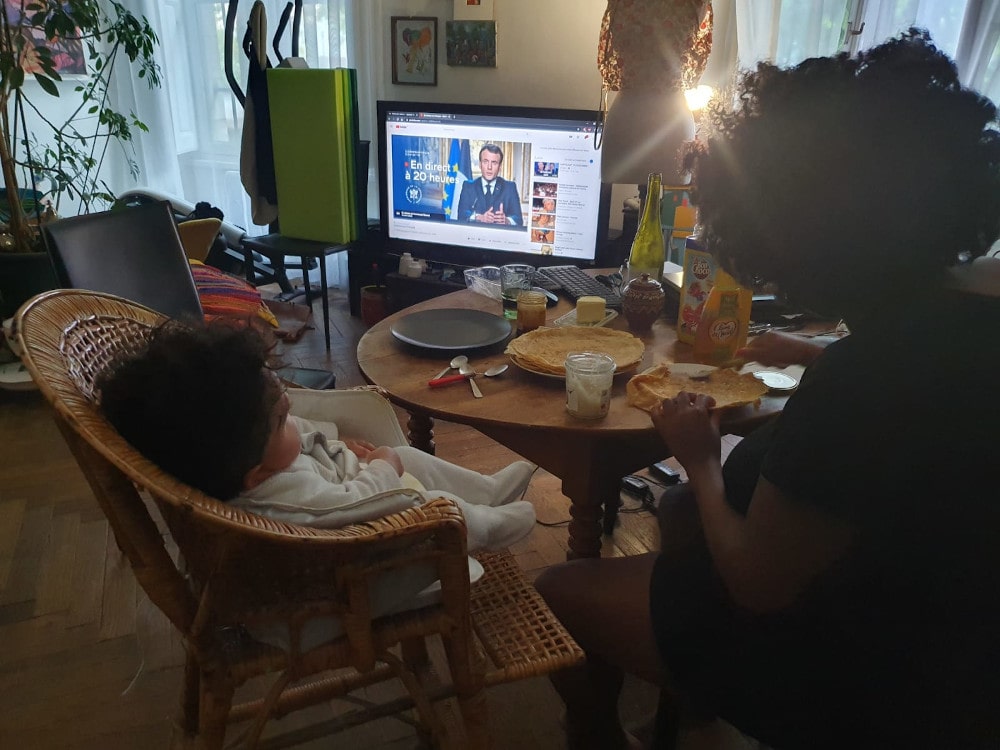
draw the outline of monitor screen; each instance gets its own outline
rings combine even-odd
[[[594,145],[599,116],[598,111],[381,101],[378,106],[381,223],[390,251],[411,251],[417,257],[466,265],[498,264],[524,261],[538,265],[569,264],[592,266],[598,261],[606,239],[609,190],[601,182],[601,153]]]

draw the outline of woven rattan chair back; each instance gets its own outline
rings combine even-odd
[[[182,634],[187,655],[177,745],[222,748],[228,724],[253,720],[234,744],[254,747],[268,718],[337,697],[379,681],[400,677],[409,696],[282,736],[268,736],[267,747],[280,747],[416,705],[421,735],[437,746],[453,739],[433,708],[434,701],[455,695],[463,721],[456,747],[487,747],[484,686],[544,674],[583,660],[579,649],[505,552],[481,556],[486,573],[473,589],[469,583],[464,520],[456,505],[444,497],[372,522],[325,531],[282,523],[232,508],[174,479],[139,454],[105,421],[97,405],[93,382],[112,359],[140,347],[163,318],[158,313],[114,296],[75,290],[61,290],[40,295],[25,305],[15,318],[15,333],[26,365],[53,410],[60,428],[109,521],[118,544],[146,594]],[[376,575],[414,565],[433,565],[441,584],[440,600],[417,609],[382,617],[371,615],[369,592]],[[450,679],[443,684],[430,684],[425,638],[441,636]],[[300,646],[305,623],[318,617],[333,618],[339,626],[321,646]],[[268,674],[274,678],[266,694],[234,705],[235,690],[252,678]],[[277,626],[288,632],[287,647],[262,643],[248,634],[256,628]],[[176,543],[176,561],[166,541]]]

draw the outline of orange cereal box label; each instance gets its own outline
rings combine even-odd
[[[689,246],[685,252],[683,277],[677,322],[677,335],[679,340],[694,345],[698,326],[707,297],[713,286],[717,265],[713,256],[706,252],[695,249]]]

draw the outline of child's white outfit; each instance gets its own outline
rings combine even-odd
[[[535,512],[530,502],[518,500],[525,490],[535,467],[528,462],[518,461],[491,475],[484,475],[455,465],[409,446],[396,447],[406,473],[400,477],[393,466],[382,459],[363,464],[338,436],[337,424],[290,417],[300,430],[301,452],[289,468],[270,477],[255,487],[240,494],[230,504],[274,519],[313,527],[334,528],[377,518],[414,506],[430,498],[445,495],[455,500],[465,516],[469,550],[504,548],[528,535],[535,521]],[[420,490],[419,495],[398,492],[406,488]]]
[[[457,502],[465,517],[469,551],[505,547],[525,537],[533,527],[536,515],[531,502],[520,500],[536,467],[526,461],[517,461],[492,475],[484,475],[452,464],[409,446],[396,447],[406,472],[400,477],[390,463],[377,459],[366,465],[338,439],[339,431],[335,423],[290,416],[300,430],[301,452],[290,466],[228,502],[236,507],[273,519],[313,527],[334,528],[377,518],[417,505],[435,497],[446,496]],[[429,564],[386,573],[370,589],[371,609],[374,616],[426,606],[440,595],[437,577]],[[309,649],[344,632],[336,618],[321,617],[308,621],[301,635],[301,648]],[[254,637],[283,648],[288,646],[288,633],[285,628],[254,628]],[[470,580],[475,581],[483,572],[482,565],[470,557]]]

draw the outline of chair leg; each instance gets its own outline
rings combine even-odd
[[[440,682],[433,665],[430,660],[425,637],[418,637],[401,641],[401,651],[402,661],[406,668],[414,674],[420,684],[425,686]],[[435,747],[435,739],[432,732],[423,722],[417,721],[416,730],[421,747]]]
[[[426,645],[426,640],[422,637],[403,640],[401,643],[401,651],[403,660],[412,671],[417,672],[422,671],[429,663],[429,657]]]
[[[473,639],[441,634],[445,649],[466,734],[465,748],[469,750],[488,750],[491,746],[488,723],[488,709],[482,677],[485,670],[485,656]]]
[[[198,734],[200,715],[200,669],[193,655],[189,652],[185,660],[184,679],[181,701],[180,731],[186,736],[193,738]]]
[[[224,744],[227,722],[235,690],[234,686],[229,680],[221,679],[212,680],[210,676],[202,675],[200,696],[199,739],[196,746],[202,750],[221,750]]]
[[[329,311],[328,284],[326,266],[326,256],[322,254],[319,258],[321,283],[322,307],[325,340],[327,352],[331,349],[330,338]]]
[[[429,734],[436,748],[446,741],[447,737],[440,714],[436,711],[426,691],[426,687],[401,659],[388,652],[384,652],[378,657],[391,667],[393,671],[403,684],[413,701],[419,719],[418,726],[418,734],[424,742]]]
[[[489,750],[491,746],[488,723],[488,710],[485,691],[481,689],[477,692],[467,697],[458,696],[458,701],[466,732],[466,742],[464,746],[470,750]]]

